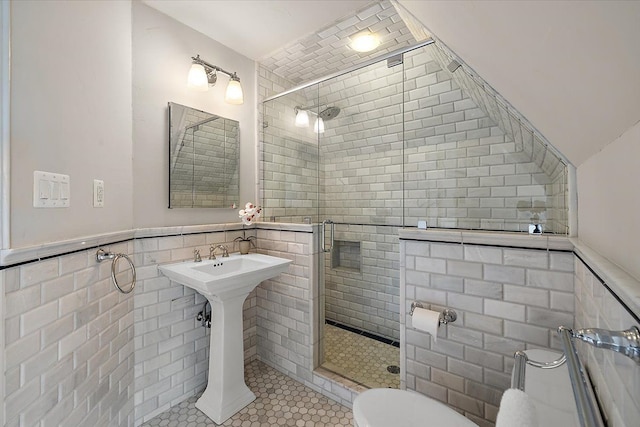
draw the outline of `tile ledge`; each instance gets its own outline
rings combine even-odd
[[[311,224],[289,223],[267,222],[259,222],[254,225],[258,229],[272,230],[289,231],[293,231],[306,232],[310,233],[313,232],[314,226],[317,226],[317,224]]]
[[[605,283],[627,306],[638,317],[640,317],[640,281],[629,274],[617,265],[598,253],[583,242],[576,238],[571,238],[575,254],[581,258]]]
[[[399,238],[402,240],[416,240],[440,242],[452,243],[486,245],[493,246],[506,246],[524,248],[556,250],[573,251],[573,245],[568,237],[552,235],[533,236],[528,234],[508,232],[455,230],[435,229],[420,230],[416,229],[399,229]]]
[[[33,261],[37,261],[41,259],[57,256],[67,253],[79,251],[133,239],[135,235],[134,230],[127,230],[118,232],[106,233],[53,242],[21,248],[9,249],[0,250],[0,267],[7,267],[16,264]]]
[[[101,246],[106,246],[118,242],[142,238],[158,237],[222,231],[242,230],[242,223],[223,223],[214,224],[187,226],[172,226],[134,229],[87,236],[19,248],[13,248],[0,250],[0,267],[9,267],[13,265],[40,260],[44,258],[59,256],[64,254]],[[250,229],[255,227],[246,227]]]

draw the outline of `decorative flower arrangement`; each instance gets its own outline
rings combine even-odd
[[[239,215],[244,225],[251,225],[261,216],[262,208],[257,206],[250,202],[246,203],[246,204],[244,209],[239,210]]]
[[[257,206],[250,202],[246,203],[246,204],[244,209],[239,210],[239,217],[242,221],[243,225],[243,237],[237,237],[234,241],[239,242],[240,253],[244,254],[248,253],[251,244],[253,244],[255,248],[255,243],[253,242],[256,238],[255,236],[251,236],[247,237],[246,232],[244,228],[245,225],[251,225],[256,222],[261,215],[262,209],[261,207]]]

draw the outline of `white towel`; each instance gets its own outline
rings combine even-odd
[[[536,409],[531,399],[526,393],[517,389],[510,388],[506,390],[502,397],[496,423],[496,427],[538,427],[538,419]]]

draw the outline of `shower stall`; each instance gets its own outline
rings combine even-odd
[[[323,306],[319,311],[320,350],[318,365],[369,387],[398,387],[399,295],[399,227],[416,227],[421,220],[431,228],[527,232],[530,223],[541,224],[545,233],[567,234],[567,164],[517,112],[465,67],[449,66],[454,58],[443,47],[427,42],[269,98],[264,102],[260,160],[261,176],[260,188],[265,220],[292,223],[312,223],[318,236],[319,265],[316,283]],[[425,274],[424,280],[447,287],[446,274]]]

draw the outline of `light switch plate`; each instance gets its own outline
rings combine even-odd
[[[104,207],[104,180],[93,179],[93,207]]]
[[[34,171],[33,202],[33,206],[37,208],[57,208],[70,206],[70,179],[69,175],[39,171]]]

